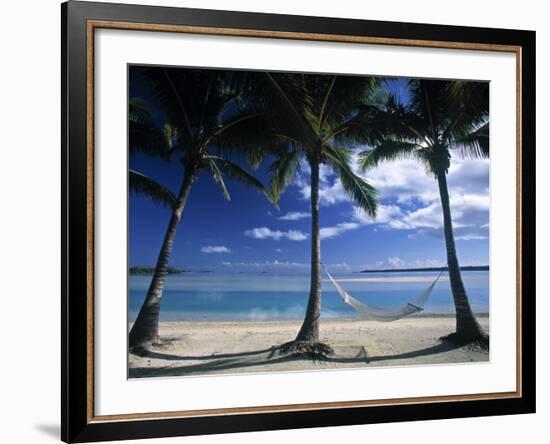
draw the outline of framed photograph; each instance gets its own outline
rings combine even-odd
[[[62,440],[80,442],[526,413],[535,412],[535,32],[524,31],[68,1],[62,5],[62,254]]]

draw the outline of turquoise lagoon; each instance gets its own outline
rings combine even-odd
[[[309,275],[285,275],[262,273],[210,273],[192,272],[167,277],[161,309],[161,321],[262,321],[303,319],[308,297]],[[335,274],[334,278],[354,297],[370,305],[385,307],[400,305],[411,301],[430,284],[438,273],[420,272],[406,273],[369,273]],[[489,271],[469,271],[462,274],[473,311],[477,313],[489,313]],[[347,319],[357,317],[356,312],[342,301],[330,282],[323,279],[322,319]],[[453,314],[454,308],[448,278],[445,272],[434,289],[424,308],[424,314]],[[128,310],[130,323],[134,320],[145,296],[152,276],[128,276]]]

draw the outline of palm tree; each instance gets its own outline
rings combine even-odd
[[[364,115],[358,111],[370,93],[376,89],[377,79],[363,77],[269,73],[261,73],[257,82],[258,91],[252,99],[262,108],[270,110],[270,134],[282,143],[278,156],[270,166],[272,176],[270,186],[272,197],[275,202],[300,169],[300,160],[305,159],[310,168],[311,222],[311,265],[309,297],[304,321],[295,339],[279,348],[282,354],[304,354],[315,357],[322,357],[333,352],[330,347],[320,342],[319,327],[321,304],[321,258],[319,216],[319,171],[322,164],[329,165],[339,178],[344,188],[356,205],[372,216],[376,215],[377,197],[374,188],[366,181],[355,174],[352,168],[353,148],[364,139]]]
[[[182,217],[193,183],[202,171],[213,177],[227,199],[231,197],[225,184],[224,176],[237,181],[267,194],[261,182],[234,161],[245,148],[248,161],[256,166],[261,160],[262,151],[246,138],[247,134],[255,135],[255,128],[261,126],[263,116],[246,108],[240,98],[240,87],[244,84],[240,75],[225,71],[185,70],[159,67],[149,68],[136,68],[152,88],[152,98],[149,102],[159,108],[162,114],[162,125],[156,122],[147,102],[139,99],[131,99],[129,105],[129,139],[130,150],[143,152],[170,160],[177,159],[181,165],[181,186],[175,195],[166,187],[139,172],[131,170],[129,174],[129,186],[132,191],[146,194],[155,202],[171,208],[171,215],[146,297],[129,334],[129,349],[139,352],[159,343],[158,329],[160,305],[168,267],[178,226]]]
[[[129,147],[131,153],[142,153],[169,161],[170,159],[170,148],[165,134],[154,122],[152,113],[147,103],[141,99],[132,96],[129,101]],[[167,188],[142,173],[129,168],[128,181],[129,187],[132,192],[141,193],[148,196],[154,203],[165,206],[170,209],[174,208],[176,201],[174,194]]]
[[[472,312],[462,278],[455,245],[447,181],[447,175],[452,154],[458,151],[467,156],[474,157],[489,157],[488,83],[476,82],[421,80],[408,80],[409,104],[403,105],[391,94],[383,106],[371,108],[372,123],[370,127],[369,144],[373,148],[360,154],[361,163],[363,170],[377,166],[382,162],[405,158],[415,158],[424,165],[428,173],[433,174],[437,180],[443,214],[443,223],[450,282],[456,313],[456,332],[443,339],[453,340],[458,343],[478,342],[483,345],[488,345],[488,337],[479,324]]]

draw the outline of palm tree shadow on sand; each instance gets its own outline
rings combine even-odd
[[[277,346],[266,349],[239,353],[202,356],[181,356],[155,352],[147,352],[139,356],[170,361],[201,360],[209,360],[210,362],[178,366],[156,367],[136,367],[129,370],[130,378],[159,377],[180,376],[196,374],[205,374],[216,371],[246,368],[261,365],[272,365],[287,362],[304,360],[304,356],[282,356],[276,354]],[[408,359],[439,354],[461,348],[462,346],[447,342],[443,342],[438,344],[418,350],[390,355],[369,356],[360,351],[356,356],[340,356],[336,355],[322,359],[318,362],[337,363],[359,363],[368,364],[387,361]]]
[[[185,356],[170,354],[149,350],[145,350],[138,352],[132,352],[137,356],[148,358],[159,359],[173,361],[190,361],[211,360],[232,359],[256,355],[272,351],[273,347],[263,349],[244,352],[216,354],[201,356]]]

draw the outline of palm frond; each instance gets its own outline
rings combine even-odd
[[[316,138],[316,118],[313,112],[312,98],[308,93],[302,80],[301,75],[284,73],[261,73],[256,79],[255,86],[248,92],[247,100],[251,102],[256,110],[267,113],[270,121],[268,125],[271,132],[283,134],[295,140],[300,141],[300,145],[304,148],[313,145]]]
[[[332,80],[329,85],[327,89],[327,91],[323,100],[318,119],[318,129],[320,132],[322,124],[324,120],[324,115],[328,100],[330,96],[335,83],[338,78],[337,76],[333,76]]]
[[[444,91],[444,95],[446,106],[450,108],[452,107],[457,108],[465,106],[469,109],[470,113],[477,114],[483,114],[487,115],[489,112],[489,82],[485,81],[472,81],[457,80],[448,82]]]
[[[294,117],[302,126],[306,126],[303,113],[297,105],[295,98],[292,94],[297,92],[299,88],[294,88],[294,91],[289,88],[285,88],[285,84],[280,78],[276,78],[273,74],[266,72],[266,75],[269,80],[274,88],[280,96],[282,100],[286,105],[288,109]],[[291,84],[291,82],[287,80],[286,85]]]
[[[365,104],[371,106],[376,107],[379,109],[384,109],[391,99],[395,105],[400,104],[395,95],[389,90],[387,84],[389,83],[386,81],[382,81],[378,84],[377,84],[373,91],[365,97]]]
[[[226,186],[221,172],[215,160],[209,157],[208,162],[208,167],[215,181],[219,186],[226,200],[232,200]]]
[[[137,171],[129,169],[129,189],[133,192],[143,194],[150,198],[155,203],[166,207],[172,209],[175,207],[176,199],[173,193],[167,188],[143,174]]]
[[[129,97],[129,112],[130,116],[136,117],[140,115],[143,115],[147,117],[152,117],[152,112],[149,105],[146,100],[138,97]]]
[[[268,192],[261,181],[247,171],[235,162],[215,156],[210,156],[210,159],[218,163],[220,174],[232,180],[240,183],[248,187],[255,189],[263,194],[267,194]]]
[[[363,171],[378,166],[381,162],[391,161],[408,158],[413,158],[417,157],[417,149],[420,147],[414,143],[406,142],[395,140],[384,140],[372,149],[360,153],[358,154],[360,166]]]
[[[275,134],[268,116],[264,114],[260,114],[252,111],[245,110],[225,122],[223,131],[219,132],[216,137],[212,139],[212,147],[209,151],[220,155],[221,157],[239,160],[244,159],[253,168],[257,168],[266,157],[284,152],[288,146],[289,140],[280,135]]]
[[[327,135],[326,141],[332,141],[338,145],[355,146],[359,144],[367,144],[373,146],[389,140],[414,143],[429,142],[423,132],[421,123],[417,115],[396,102],[394,95],[388,94],[385,104],[367,104],[360,107],[354,116],[340,124],[332,133]]]
[[[456,138],[450,139],[450,145],[451,149],[455,149],[460,151],[462,156],[466,158],[470,157],[479,158],[484,158],[489,157],[489,124],[488,122],[475,129],[462,135],[456,135]]]
[[[302,156],[302,151],[294,149],[289,151],[286,155],[281,155],[270,165],[269,169],[271,177],[269,188],[269,193],[272,202],[276,207],[280,196],[292,181],[297,173],[300,171],[300,160]]]
[[[449,110],[450,118],[450,122],[442,133],[442,141],[451,145],[457,140],[473,140],[472,151],[469,155],[480,156],[488,155],[488,129],[489,107],[489,86],[488,82],[454,81],[448,84],[446,91],[446,104]]]
[[[344,189],[358,207],[367,213],[370,217],[375,217],[377,212],[378,198],[376,189],[363,178],[355,174],[349,164],[350,155],[347,150],[331,146],[326,146],[324,151],[327,158],[341,182]]]
[[[335,81],[326,100],[324,116],[320,126],[325,134],[332,128],[341,124],[355,115],[358,109],[363,105],[368,102],[369,96],[375,92],[380,81],[377,77],[357,76],[345,76],[341,75],[336,77]],[[331,79],[327,76],[318,76],[323,87]],[[318,96],[318,93],[313,94]]]
[[[193,138],[193,131],[186,105],[183,100],[181,92],[176,86],[168,69],[161,67],[162,73],[165,77],[171,91],[171,94],[175,99],[178,105],[181,114],[184,127],[187,131],[189,138]]]
[[[158,127],[151,118],[141,115],[130,115],[128,126],[129,146],[130,153],[136,153],[138,152],[168,160],[170,152],[170,146],[166,137],[164,130]]]
[[[232,127],[240,125],[247,121],[254,120],[254,124],[258,125],[264,123],[266,115],[267,114],[263,113],[257,112],[253,110],[246,110],[245,112],[241,112],[219,124],[217,129],[212,134],[211,140],[214,140],[225,132],[230,130]]]
[[[152,102],[161,110],[163,120],[175,127],[181,127],[180,137],[185,139],[187,146],[192,138],[192,131],[187,107],[198,105],[184,102],[188,98],[187,91],[192,90],[193,86],[192,77],[193,73],[186,70],[180,70],[172,68],[160,67],[133,67],[135,75],[139,75],[143,78],[149,95]]]
[[[414,114],[418,115],[422,133],[430,138],[434,142],[441,131],[447,124],[449,117],[449,112],[448,103],[445,94],[450,81],[440,80],[414,79],[410,79],[407,83],[411,95],[409,107]]]

